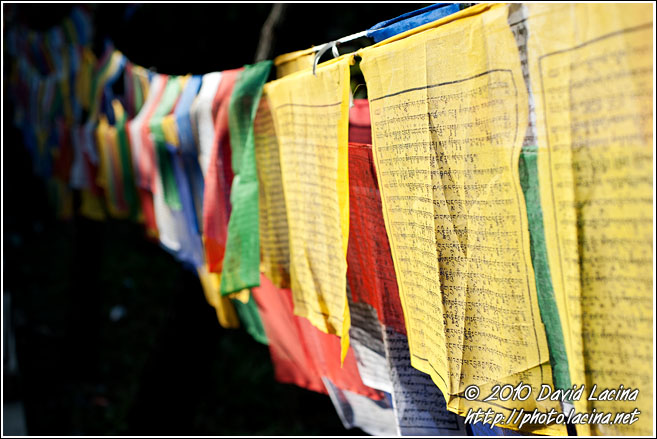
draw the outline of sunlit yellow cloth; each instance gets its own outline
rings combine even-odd
[[[449,410],[464,415],[469,408],[489,410],[508,416],[515,409],[560,410],[557,401],[537,402],[535,398],[542,384],[553,384],[545,332],[540,316],[531,261],[526,211],[518,174],[518,161],[527,122],[528,103],[517,47],[507,22],[508,8],[502,5],[478,5],[422,28],[360,51],[361,67],[367,84],[372,122],[373,151],[386,225],[406,321],[412,366],[430,375],[445,396]],[[525,401],[482,401],[496,384],[517,384],[521,381],[532,386],[532,396]],[[522,429],[543,433],[565,434],[565,427],[537,425]],[[479,400],[467,401],[461,392],[474,383],[482,389]]]
[[[259,186],[258,190],[259,200],[259,232],[260,236],[261,272],[278,288],[290,288],[289,263],[289,234],[285,201],[282,183],[279,148],[268,100],[264,95],[260,101],[254,122],[254,137],[256,166]]]
[[[653,217],[653,10],[651,5],[609,4],[537,5],[529,3],[527,25],[529,29],[528,49],[532,86],[536,101],[539,177],[547,247],[550,269],[564,334],[572,383],[588,388],[581,400],[575,402],[576,411],[616,413],[640,410],[639,420],[631,425],[578,425],[578,434],[623,435],[651,435],[653,422],[653,237],[652,233]],[[640,390],[637,401],[585,401],[592,387],[617,389],[621,386]]]
[[[220,325],[225,328],[239,328],[239,320],[229,297],[220,295],[220,275],[216,273],[208,272],[206,264],[197,269],[201,283],[207,302],[215,308]]]
[[[349,225],[348,156],[349,70],[352,56],[343,56],[319,66],[316,77],[309,71],[298,72],[269,83],[265,87],[280,148],[280,163],[289,229],[290,251],[290,272],[295,314],[306,318],[321,331],[341,336],[343,360],[348,347],[349,313],[346,295],[346,255]]]
[[[312,68],[316,51],[314,47],[309,49],[301,50],[277,56],[274,60],[274,64],[276,68],[277,79],[288,75],[305,69]]]

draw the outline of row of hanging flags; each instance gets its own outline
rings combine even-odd
[[[460,10],[458,5],[438,4],[374,26],[367,32],[376,44],[314,66],[315,48],[236,69],[202,75],[173,76],[155,73],[132,63],[110,45],[99,60],[91,52],[91,17],[78,7],[64,23],[44,35],[18,28],[6,32],[11,62],[8,90],[15,104],[15,118],[38,175],[45,178],[61,218],[73,216],[73,190],[81,194],[80,214],[93,219],[122,218],[143,223],[147,234],[197,273],[223,328],[243,327],[258,341],[268,344],[277,380],[329,394],[346,428],[357,426],[372,434],[466,435],[466,422],[475,434],[566,434],[568,422],[581,434],[651,434],[653,373],[652,290],[653,28],[651,5],[482,4]],[[353,99],[349,71],[357,62],[364,76],[369,99]],[[603,389],[615,389],[614,398],[594,398]],[[475,418],[477,409],[502,417]],[[116,83],[123,80],[123,94],[115,95]],[[274,65],[279,79],[267,82]]]

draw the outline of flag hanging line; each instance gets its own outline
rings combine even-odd
[[[316,52],[313,65],[313,75],[316,75],[316,68],[319,60],[330,48],[335,58],[340,56],[337,46],[342,43],[345,43],[363,37],[371,38],[375,44],[405,32],[438,20],[450,15],[457,13],[461,8],[460,4],[438,3],[423,8],[406,13],[392,19],[381,22],[364,31],[359,32],[319,46],[314,47],[310,50]]]
[[[339,39],[322,45],[315,48],[313,48],[316,52],[314,59],[313,66],[313,75],[316,76],[316,68],[319,60],[330,48],[332,51],[332,55],[336,58],[340,56],[337,46],[342,43],[344,43],[355,40],[362,37],[367,37],[369,30],[365,30]]]

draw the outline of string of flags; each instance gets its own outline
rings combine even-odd
[[[5,40],[9,59],[7,82],[16,125],[31,156],[35,174],[45,180],[53,206],[62,220],[78,214],[99,222],[109,217],[142,223],[146,234],[197,275],[222,327],[243,327],[255,340],[268,345],[277,380],[329,395],[345,428],[358,427],[373,435],[568,434],[569,429],[581,435],[649,435],[653,417],[652,238],[653,82],[653,13],[649,4],[479,4],[465,8],[455,4],[436,4],[375,25],[363,33],[375,44],[341,56],[337,47],[354,36],[232,70],[180,76],[157,73],[132,63],[109,42],[98,59],[92,51],[92,14],[77,6],[61,24],[42,34],[19,26],[7,29]],[[353,98],[354,65],[362,74],[368,99]],[[319,64],[318,59],[330,50],[335,58]],[[74,193],[82,200],[76,212]]]

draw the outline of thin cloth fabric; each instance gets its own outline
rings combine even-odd
[[[203,224],[204,242],[207,264],[210,272],[221,273],[227,238],[227,233],[230,210],[229,195],[232,182],[232,167],[230,162],[225,162],[226,150],[230,150],[230,138],[228,122],[228,109],[233,88],[241,70],[241,69],[222,72],[222,78],[213,101],[213,107],[217,108],[214,127],[215,131],[210,156],[205,173],[205,182],[203,202]]]
[[[218,321],[223,328],[239,328],[240,322],[236,311],[231,299],[220,294],[220,275],[216,273],[208,272],[206,264],[196,269],[207,301],[215,309]]]
[[[240,293],[233,296],[236,297],[230,299],[233,304],[242,325],[246,331],[248,333],[257,341],[263,344],[267,344],[269,343],[261,317],[258,308],[257,304],[249,290],[244,290]]]
[[[373,131],[374,155],[385,220],[398,279],[413,366],[430,375],[444,394],[450,410],[463,415],[471,408],[487,407],[488,402],[468,401],[460,396],[465,386],[477,383],[485,395],[494,383],[516,384],[520,381],[537,387],[552,382],[546,338],[537,303],[533,269],[530,263],[527,218],[518,176],[518,159],[526,126],[510,122],[527,119],[527,94],[523,88],[513,86],[522,82],[522,73],[516,44],[507,24],[508,10],[505,6],[477,5],[392,38],[387,42],[360,50],[361,67],[368,86]],[[513,408],[550,410],[559,406],[553,401],[536,401],[535,396],[525,401],[514,401]],[[561,433],[566,430],[560,425],[524,425],[530,431]],[[483,320],[475,315],[491,306],[499,310]],[[497,337],[496,349],[489,348],[492,335]]]
[[[524,84],[528,94],[529,114],[518,169],[527,211],[529,227],[531,258],[535,273],[535,280],[541,317],[545,327],[554,384],[559,389],[566,390],[572,386],[570,376],[561,319],[559,315],[548,260],[538,177],[536,123],[535,106],[529,68],[529,58],[527,49],[528,39],[527,7],[523,4],[513,4],[509,9],[508,22],[517,44],[524,78]]]
[[[92,74],[89,86],[89,111],[87,122],[82,126],[80,140],[74,144],[76,148],[71,173],[72,185],[81,189],[82,204],[79,211],[85,217],[96,220],[105,220],[105,210],[102,200],[106,194],[99,183],[99,171],[100,160],[97,145],[96,126],[102,107],[102,96],[107,93],[106,84],[111,85],[121,73],[126,61],[124,56],[110,45],[108,45]],[[49,101],[44,97],[44,103]]]
[[[289,232],[280,163],[280,154],[278,142],[267,97],[262,96],[254,124],[256,164],[259,186],[259,218],[261,261],[261,270],[278,288],[290,288]]]
[[[356,99],[350,111],[350,144],[349,151],[350,181],[350,239],[348,251],[348,282],[351,294],[350,299],[358,303],[350,303],[352,326],[350,333],[361,376],[366,384],[372,387],[390,392],[394,410],[394,419],[400,435],[465,435],[465,429],[460,417],[447,411],[444,397],[427,375],[411,367],[405,326],[388,239],[381,210],[381,203],[372,156],[371,145],[354,143],[354,139],[372,142],[368,101]],[[383,325],[379,325],[375,311]],[[367,309],[371,304],[372,312]]]
[[[649,435],[654,430],[654,365],[650,360],[654,347],[654,277],[649,274],[654,262],[654,113],[654,64],[648,55],[654,51],[654,8],[646,4],[591,4],[564,5],[527,4],[527,26],[530,31],[527,44],[537,130],[537,166],[547,252],[556,302],[561,319],[572,385],[586,385],[585,395],[596,385],[598,389],[639,389],[636,398],[606,400],[583,397],[573,401],[577,413],[629,413],[636,409],[642,414],[631,425],[596,423],[576,425],[579,435]]]
[[[351,139],[366,140],[369,136],[364,131],[370,131],[369,122],[369,107],[366,100],[354,100],[355,106],[359,111],[350,115],[349,171],[350,211],[350,240],[348,245],[347,260],[348,265],[347,278],[354,301],[367,303],[375,309],[381,322],[402,334],[406,333],[403,311],[401,305],[395,272],[381,208],[381,202],[372,155],[372,149],[370,144],[353,143]]]
[[[349,142],[352,143],[372,145],[371,124],[369,102],[367,99],[354,99],[351,107],[349,111]]]
[[[433,5],[403,14],[395,18],[381,22],[367,30],[367,36],[371,38],[377,43],[391,37],[427,23],[437,20],[459,11],[459,4],[438,3]]]
[[[235,82],[243,70],[243,66],[242,68],[235,69],[222,72],[232,78],[229,82],[230,91],[226,91],[223,87],[219,87],[212,102],[211,111],[214,129],[214,134],[211,152],[217,154],[211,158],[213,165],[218,167],[222,174],[224,187],[229,188],[222,194],[225,198],[225,202],[228,207],[228,214],[230,214],[230,190],[234,176],[232,165],[232,150],[230,142],[229,113],[230,98]]]
[[[192,121],[192,109],[198,97],[199,90],[202,85],[203,76],[193,76],[188,82],[174,111],[175,124],[178,134],[178,166],[182,167],[188,180],[192,206],[188,210],[185,206],[186,200],[181,199],[183,210],[195,232],[201,234],[201,225],[204,183],[204,178],[198,158],[198,143],[194,135],[194,125]],[[181,198],[185,195],[181,194]]]
[[[386,358],[392,383],[392,398],[398,427],[401,435],[430,435],[461,436],[467,434],[462,417],[447,410],[445,398],[440,390],[433,384],[430,376],[412,367],[411,362],[407,336],[398,333],[391,328],[384,328],[383,332]]]
[[[140,213],[140,207],[132,161],[130,145],[127,130],[127,119],[128,115],[123,109],[119,101],[115,99],[114,103],[115,107],[114,112],[116,116],[116,121],[115,128],[119,159],[121,164],[121,170],[123,194],[123,198],[126,204],[127,214],[131,219],[136,221],[139,217]]]
[[[260,254],[258,208],[259,199],[255,152],[254,122],[264,84],[269,76],[272,65],[271,61],[264,61],[253,65],[247,65],[237,81],[230,99],[229,116],[229,126],[231,138],[232,158],[232,168],[235,175],[231,191],[231,210],[221,282],[221,293],[225,295],[247,288],[258,286],[260,282]]]
[[[124,187],[126,173],[131,177],[131,168],[125,168],[129,162],[121,160],[121,146],[119,140],[119,129],[125,126],[126,115],[121,104],[115,99],[112,103],[115,121],[115,125],[110,125],[107,116],[101,115],[96,131],[99,156],[99,173],[98,182],[105,189],[107,210],[113,218],[126,218],[131,211],[125,196],[127,192]]]
[[[324,378],[324,383],[336,411],[342,422],[345,429],[351,429],[357,427],[369,434],[375,436],[390,436],[397,435],[397,432],[392,405],[389,395],[379,400],[375,400],[340,388],[332,383],[330,379]]]
[[[473,436],[522,436],[529,435],[528,433],[524,433],[501,427],[488,424],[481,422],[470,424],[472,431]]]
[[[285,305],[285,314],[273,316],[267,313],[263,314],[263,318],[275,317],[284,320],[293,320],[301,337],[297,341],[290,340],[289,343],[297,342],[303,346],[319,375],[328,378],[338,387],[376,400],[382,399],[383,395],[380,391],[366,386],[362,381],[358,369],[353,349],[350,347],[342,365],[340,360],[341,344],[340,338],[335,335],[324,333],[316,328],[305,318],[297,316],[292,313],[292,307]],[[280,299],[286,295],[291,298],[291,291],[286,289],[277,289],[278,296],[273,296]],[[294,332],[289,337],[294,337]],[[258,297],[262,297],[261,291]],[[282,324],[272,323],[280,326]]]
[[[175,209],[170,205],[158,201],[156,205],[161,213],[168,216],[173,227],[168,233],[171,235],[169,239],[177,245],[176,249],[170,248],[176,258],[182,262],[196,269],[204,264],[204,257],[201,236],[196,221],[190,178],[184,164],[184,158],[195,158],[194,155],[187,154],[183,155],[181,151],[183,141],[190,142],[189,138],[185,139],[179,129],[178,120],[185,121],[185,117],[179,117],[185,114],[192,102],[200,85],[200,77],[192,77],[187,80],[173,112],[162,119],[162,128],[166,144],[166,151],[157,158],[161,160],[168,160],[182,209]],[[190,160],[192,165],[191,172],[199,171],[198,165],[193,166],[194,162]],[[164,245],[163,234],[159,237]],[[159,195],[155,200],[160,200]]]
[[[292,290],[278,288],[262,274],[260,287],[254,288],[252,294],[257,304],[269,342],[271,355],[277,379],[322,393],[326,393],[320,377],[327,377],[338,387],[375,400],[380,400],[384,397],[381,392],[366,386],[361,379],[352,348],[350,348],[342,366],[339,359],[341,346],[338,336],[322,333],[306,319],[293,314]]]
[[[277,56],[274,60],[274,64],[276,68],[276,74],[277,78],[281,78],[292,73],[303,70],[312,68],[316,52],[315,48],[308,49],[292,52]]]
[[[88,181],[85,186],[81,188],[81,199],[80,214],[90,219],[101,221],[106,218],[106,213],[102,201],[104,194],[102,187],[98,183],[98,160],[95,130],[96,123],[90,119],[86,124],[81,127],[81,139],[80,143],[82,150],[84,172]]]
[[[273,117],[280,148],[281,170],[287,213],[290,247],[290,274],[296,314],[308,318],[313,325],[325,333],[338,334],[342,340],[342,358],[346,355],[349,342],[349,313],[346,295],[346,257],[349,227],[348,148],[349,66],[354,58],[345,56],[320,65],[315,76],[309,71],[298,72],[269,83],[265,87]]]
[[[128,124],[133,162],[133,168],[136,178],[139,197],[147,234],[150,238],[155,238],[158,234],[150,182],[147,174],[143,172],[142,156],[147,154],[147,146],[151,141],[148,132],[148,124],[163,94],[167,81],[167,75],[155,75],[151,82],[149,95],[142,108],[139,112]]]
[[[212,108],[222,76],[222,72],[212,72],[202,76],[200,89],[189,110],[189,121],[178,119],[179,125],[183,127],[183,131],[187,131],[186,126],[190,123],[195,149],[189,148],[186,140],[182,145],[186,163],[191,163],[185,167],[191,167],[195,161],[199,171],[190,173],[194,200],[199,230],[203,233],[203,211],[205,187],[205,178],[209,164],[212,147],[215,137],[214,115]]]
[[[131,118],[135,116],[141,108],[148,95],[149,82],[147,70],[130,62],[127,62],[125,67],[126,71],[124,78],[125,104],[127,115]]]
[[[166,202],[166,191],[164,187],[168,186],[170,191],[175,191],[175,196],[179,203],[178,191],[167,151],[167,140],[164,128],[164,121],[173,110],[187,78],[169,76],[165,90],[151,119],[148,126],[153,149],[147,154],[156,161],[151,165],[152,192],[155,218],[158,229],[158,238],[163,247],[175,255],[181,250],[180,230],[184,221],[181,211],[174,208]]]
[[[214,72],[203,75],[201,88],[192,106],[191,113],[191,119],[196,132],[198,151],[198,159],[204,176],[207,172],[215,133],[214,122],[214,118],[212,112],[212,106],[220,83],[222,79],[222,72]]]
[[[269,343],[269,349],[276,380],[282,383],[292,384],[313,391],[326,394],[326,390],[313,360],[303,342],[298,317],[294,316],[291,290],[277,288],[263,273],[261,277],[260,286],[253,289],[252,293],[258,307]]]

